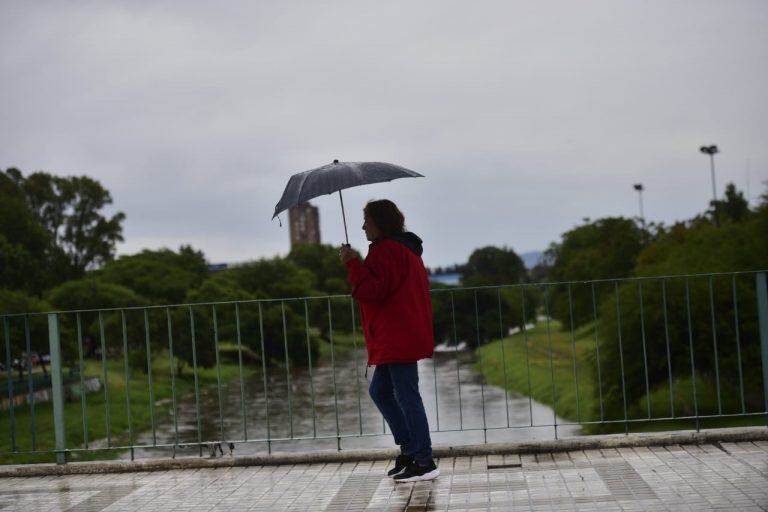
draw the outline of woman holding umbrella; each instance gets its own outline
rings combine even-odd
[[[359,302],[368,354],[368,364],[376,366],[369,389],[371,397],[389,426],[401,452],[389,473],[398,483],[435,479],[440,473],[432,458],[431,441],[428,422],[418,386],[417,360],[431,357],[434,351],[432,313],[427,273],[422,260],[422,240],[414,234],[405,231],[403,215],[394,203],[388,200],[370,201],[365,207],[363,228],[370,243],[367,257],[362,262],[346,244],[340,249],[340,259],[346,266],[353,297]]]

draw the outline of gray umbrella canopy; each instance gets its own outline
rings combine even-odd
[[[290,179],[280,200],[276,205],[273,220],[280,212],[319,196],[338,192],[342,201],[342,213],[344,217],[345,231],[346,236],[346,222],[341,195],[341,190],[362,185],[390,181],[400,178],[415,177],[425,177],[418,173],[397,165],[380,162],[338,162],[336,159],[333,163],[311,170],[295,174]]]

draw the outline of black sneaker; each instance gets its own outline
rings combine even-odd
[[[406,482],[425,481],[432,480],[439,476],[440,472],[433,460],[426,466],[420,466],[415,461],[411,462],[403,472],[394,477],[394,481],[397,483]]]
[[[402,454],[397,456],[394,468],[388,471],[387,475],[391,477],[395,476],[402,472],[413,460],[412,456]]]

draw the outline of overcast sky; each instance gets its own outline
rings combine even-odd
[[[368,199],[390,197],[402,207],[409,227],[425,239],[425,263],[435,266],[465,261],[474,247],[505,244],[520,252],[543,249],[585,217],[636,216],[639,208],[632,183],[643,182],[646,219],[669,223],[702,212],[711,198],[709,161],[697,148],[716,143],[723,151],[716,158],[718,192],[730,180],[757,199],[768,176],[768,1],[676,1],[388,1],[308,2],[0,1],[0,167],[95,177],[112,193],[115,208],[127,214],[120,254],[190,243],[214,262],[236,262],[288,252],[288,226],[269,219],[290,175],[337,160],[394,162],[428,176],[348,190],[345,195],[352,245],[365,248],[360,211]],[[323,241],[336,244],[344,240],[338,197],[325,195],[314,202],[320,209]]]

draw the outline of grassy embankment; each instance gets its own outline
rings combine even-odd
[[[593,419],[592,413],[597,402],[593,397],[598,393],[591,369],[594,358],[594,339],[579,330],[575,342],[577,366],[578,398],[574,377],[573,352],[570,333],[561,332],[559,322],[551,321],[550,328],[552,358],[549,357],[550,347],[546,324],[542,322],[528,331],[526,337],[521,333],[505,338],[503,342],[496,340],[484,345],[477,350],[476,370],[483,374],[490,383],[533,398],[542,403],[552,406],[554,393],[555,410],[559,416],[567,419],[587,421]]]
[[[527,332],[527,349],[524,335],[520,333],[502,340],[495,340],[478,349],[476,368],[490,383],[532,398],[550,406],[554,404],[557,415],[567,420],[585,422],[600,421],[600,397],[596,367],[594,330],[590,324],[575,331],[572,342],[571,331],[562,331],[560,322],[552,320],[548,334],[546,322],[541,322]],[[673,402],[677,417],[693,413],[693,388],[690,376],[673,380]],[[695,420],[677,420],[629,422],[627,431],[659,431],[697,428]],[[670,417],[669,389],[667,385],[650,390],[651,418]],[[697,373],[697,388],[698,406],[701,411],[716,409],[715,384]],[[698,426],[704,428],[766,424],[760,417],[701,419]],[[626,425],[622,422],[602,425],[584,425],[583,433],[624,432]],[[647,418],[648,404],[645,397],[637,403],[628,405],[628,418]],[[603,404],[621,403],[621,394],[609,395],[603,389]],[[738,410],[738,404],[723,402],[723,410]],[[574,353],[576,362],[576,378],[574,378]]]
[[[109,432],[111,446],[130,444],[123,361],[107,360],[108,401],[110,425]],[[152,367],[155,427],[172,425],[172,387],[169,356],[167,352],[160,352],[153,357]],[[131,419],[135,444],[139,435],[151,429],[150,396],[146,370],[132,369],[129,374],[129,388]],[[85,416],[87,420],[87,437],[90,448],[105,448],[107,444],[107,435],[105,394],[103,386],[99,391],[86,395]],[[55,461],[55,455],[42,453],[24,454],[7,454],[12,450],[11,441],[10,416],[8,411],[3,411],[0,421],[0,432],[7,434],[0,441],[0,464],[13,464],[51,462]],[[37,451],[53,450],[55,445],[52,406],[50,402],[35,404],[35,438]],[[64,412],[67,443],[68,448],[84,448],[83,410],[80,398],[75,397],[65,403]],[[16,451],[32,451],[32,418],[29,405],[15,407]],[[237,346],[221,343],[221,382],[240,378],[240,371],[237,362]],[[192,369],[187,365],[180,376],[176,375],[176,392],[177,400],[194,392],[194,381]],[[96,450],[88,452],[76,452],[69,454],[69,460],[88,460],[113,458],[119,456],[119,450]],[[215,366],[211,368],[198,368],[198,377],[201,388],[217,386],[217,375]],[[96,376],[102,378],[101,361],[86,360],[84,376],[89,377]],[[255,355],[244,346],[243,376],[254,369],[253,363],[246,364],[246,360],[252,361]]]
[[[365,343],[364,338],[361,332],[356,332],[354,336],[348,332],[334,332],[333,337],[333,350],[334,354],[340,354],[357,349],[358,353],[365,352]],[[323,339],[318,345],[320,358],[326,358],[330,359],[331,355],[331,343]]]

